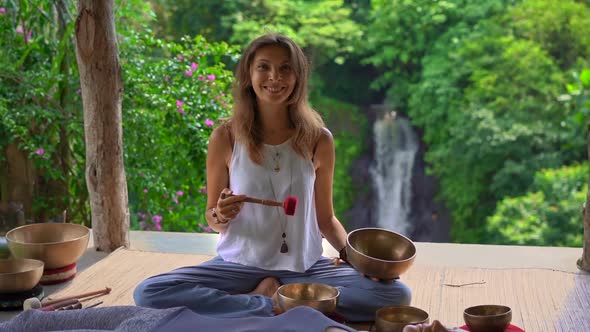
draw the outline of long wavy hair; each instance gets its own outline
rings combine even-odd
[[[252,86],[250,71],[252,63],[258,50],[268,46],[278,46],[284,48],[289,52],[291,65],[295,74],[296,80],[294,89],[288,100],[288,116],[290,123],[290,127],[295,129],[295,133],[291,142],[294,151],[304,158],[311,159],[314,147],[321,133],[324,123],[320,115],[310,107],[308,100],[309,63],[301,48],[291,39],[283,35],[272,33],[257,38],[247,47],[237,65],[236,72],[236,79],[233,89],[234,102],[233,113],[228,122],[236,140],[245,145],[252,161],[261,165],[263,161],[263,132],[256,100],[256,95]]]

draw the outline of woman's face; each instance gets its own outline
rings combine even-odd
[[[288,50],[279,46],[272,45],[261,48],[255,54],[250,70],[251,82],[256,95],[258,103],[263,103],[271,105],[285,105],[295,86],[296,82],[296,78],[292,66]]]

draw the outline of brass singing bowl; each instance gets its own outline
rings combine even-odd
[[[67,266],[75,262],[82,256],[88,245],[90,230],[83,225],[64,223],[37,223],[23,226],[10,230],[6,235],[9,248],[13,257],[35,259],[43,261],[46,269],[54,269]]]
[[[410,306],[387,306],[377,310],[376,315],[375,324],[376,332],[402,332],[404,327],[407,325],[411,325],[429,323],[429,316],[427,312],[418,308]]]
[[[278,301],[280,308],[284,311],[300,306],[307,306],[324,313],[332,313],[335,311],[337,304],[337,300],[340,294],[339,290],[331,286],[317,283],[294,283],[282,285],[278,290]]]
[[[465,322],[472,332],[502,332],[507,328],[511,321],[512,317],[512,312],[510,307],[501,305],[479,305],[477,306],[473,306],[466,309],[463,314]]]
[[[414,262],[416,255],[416,248],[413,242],[408,238],[398,233],[389,230],[378,228],[362,228],[350,232],[347,237],[346,252],[348,262],[358,271],[370,277],[388,280],[396,278],[408,270]]]
[[[41,279],[43,272],[44,264],[42,261],[31,259],[0,259],[0,293],[14,293],[26,291],[33,289]]]

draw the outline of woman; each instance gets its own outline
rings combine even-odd
[[[221,317],[270,316],[280,312],[276,300],[276,291],[280,285],[297,282],[315,282],[336,286],[340,291],[337,310],[348,321],[369,321],[374,319],[375,309],[387,305],[410,303],[409,288],[398,281],[374,281],[363,277],[347,264],[334,265],[331,259],[322,256],[322,234],[342,255],[346,244],[347,233],[333,213],[332,190],[335,155],[333,139],[318,113],[311,109],[307,102],[308,62],[300,47],[287,37],[269,33],[254,40],[245,51],[236,69],[237,82],[234,90],[235,104],[233,115],[225,124],[215,129],[211,135],[207,158],[207,223],[221,235],[217,248],[219,256],[198,266],[185,267],[143,281],[134,292],[137,305],[159,308],[184,305],[196,312]],[[282,202],[289,196],[295,196],[298,200],[293,216],[287,216],[281,207],[272,207],[243,202],[246,196]]]

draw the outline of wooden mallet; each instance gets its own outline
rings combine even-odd
[[[244,202],[259,204],[267,206],[272,206],[283,207],[284,212],[286,215],[293,216],[295,213],[298,201],[297,197],[293,196],[288,196],[284,202],[248,197],[244,198]],[[227,195],[223,194],[222,198],[229,196],[234,196],[232,195]]]
[[[97,296],[102,295],[109,294],[111,290],[111,288],[106,287],[106,288],[101,290],[89,292],[81,294],[69,296],[61,298],[51,299],[44,299],[40,302],[43,306],[47,306],[60,302],[67,300],[75,299],[79,299],[80,300],[84,298]]]

